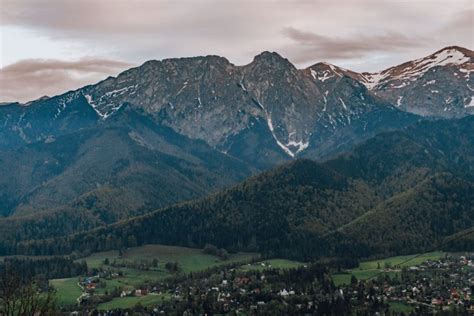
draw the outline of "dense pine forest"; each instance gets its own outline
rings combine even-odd
[[[7,228],[3,230],[1,253],[42,255],[80,253],[117,249],[152,243],[199,247],[209,243],[230,251],[259,251],[268,256],[277,256],[305,260],[326,256],[345,256],[368,257],[375,255],[389,255],[432,250],[442,246],[446,238],[474,225],[474,193],[472,161],[474,154],[474,125],[472,116],[459,120],[422,122],[406,130],[382,134],[357,147],[353,151],[325,162],[299,160],[253,177],[234,187],[200,200],[184,203],[114,224],[60,238],[48,239],[48,232],[60,231],[61,227],[71,225],[66,219],[29,225],[27,221],[18,221],[13,234]],[[77,225],[82,225],[78,213]],[[38,241],[37,235],[47,239]]]

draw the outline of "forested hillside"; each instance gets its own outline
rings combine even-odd
[[[145,115],[125,106],[105,123],[98,127],[83,129],[42,142],[37,142],[15,149],[0,151],[0,215],[12,217],[4,219],[0,218],[0,226],[12,222],[18,222],[27,215],[26,221],[34,216],[54,221],[55,216],[63,217],[62,212],[72,209],[84,214],[76,216],[96,218],[88,222],[110,223],[182,201],[203,196],[215,190],[228,186],[244,179],[256,171],[252,167],[213,149],[203,142],[189,139],[153,122]]]
[[[366,142],[347,154],[323,163],[306,160],[297,161],[251,178],[234,187],[200,200],[184,203],[112,225],[61,239],[3,244],[1,252],[43,254],[116,249],[150,243],[159,243],[192,246],[204,246],[207,242],[229,250],[257,250],[267,254],[307,259],[325,255],[341,255],[368,256],[378,254],[406,253],[430,249],[439,246],[442,239],[474,225],[472,166],[474,150],[474,117],[468,117],[460,120],[424,122],[403,131],[382,134]],[[26,231],[23,239],[34,239],[33,235]],[[35,227],[40,234],[43,228],[39,225]],[[447,145],[445,139],[452,139]]]
[[[441,248],[446,237],[460,231],[474,226],[474,183],[465,181],[450,174],[441,173],[426,179],[414,187],[390,198],[354,221],[340,229],[334,238],[345,240],[344,246],[338,245],[337,253],[343,253],[364,256],[375,254],[389,255],[399,253],[401,249],[406,253],[413,253]]]

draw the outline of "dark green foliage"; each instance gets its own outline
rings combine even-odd
[[[441,247],[444,237],[451,235],[456,232],[474,226],[474,183],[465,181],[448,174],[438,174],[425,180],[413,188],[397,195],[382,203],[356,220],[342,228],[340,232],[344,240],[344,246],[337,252],[345,254],[349,253],[360,256],[367,256],[374,254],[390,255],[402,252],[409,253],[428,251]]]
[[[48,287],[44,288],[37,282],[20,274],[24,271],[19,270],[14,267],[9,266],[0,270],[0,315],[9,316],[20,316],[43,315],[51,316],[60,314],[56,304],[56,297],[54,289]]]
[[[35,143],[12,150],[0,152],[0,214],[11,216],[0,218],[0,243],[8,245],[20,240],[35,239],[66,235],[74,232],[83,231],[138,215],[185,200],[202,196],[213,190],[233,184],[251,174],[253,170],[242,163],[211,148],[201,141],[191,140],[153,123],[146,117],[131,110],[125,110],[99,128],[92,128],[61,136],[47,143]]]
[[[441,248],[446,251],[474,251],[474,227],[469,228],[446,238],[443,243]]]
[[[25,282],[32,279],[40,277],[46,280],[60,278],[65,278],[87,274],[88,270],[87,264],[84,262],[78,263],[69,258],[59,257],[41,258],[15,257],[7,258],[0,262],[0,275],[13,271]]]
[[[474,117],[468,117],[460,120],[425,122],[405,131],[382,134],[357,147],[353,152],[323,163],[300,160],[253,177],[234,187],[200,200],[180,204],[102,228],[59,239],[6,244],[1,251],[8,253],[46,254],[95,251],[155,243],[200,247],[210,244],[233,251],[240,250],[259,251],[269,256],[278,256],[307,260],[329,255],[362,257],[374,255],[408,253],[440,248],[442,239],[474,225],[474,192],[472,160],[474,153]],[[444,143],[449,139],[454,139],[450,145]]]
[[[204,247],[203,252],[206,254],[208,254],[216,256],[224,260],[228,259],[229,255],[227,251],[224,249],[219,249],[215,246],[210,244],[206,244]]]
[[[165,265],[165,269],[172,273],[177,273],[180,269],[179,263],[177,262],[167,262]]]

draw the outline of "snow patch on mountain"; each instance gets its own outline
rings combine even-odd
[[[74,100],[77,99],[78,95],[79,95],[77,91],[73,92],[71,92],[66,94],[62,96],[58,99],[58,104],[57,111],[54,116],[54,119],[57,119],[61,113],[65,110],[68,104]]]
[[[397,105],[399,108],[402,104],[402,102],[403,96],[399,96],[397,100],[396,106]]]
[[[427,72],[435,67],[451,65],[461,65],[470,62],[471,58],[455,48],[448,48],[427,57],[418,59],[410,62],[401,68],[402,65],[390,68],[379,73],[367,73],[361,74],[363,84],[370,90],[372,90],[382,83],[389,81],[402,81],[399,85],[391,87],[393,88],[402,88],[406,86],[411,82],[416,80]],[[471,70],[461,69],[460,72],[468,72]],[[434,81],[426,84],[432,84],[436,82]]]
[[[110,111],[103,113],[97,108],[97,104],[94,101],[91,95],[85,94],[84,95],[84,96],[86,100],[93,110],[97,113],[99,117],[103,120],[107,119],[109,117],[117,111],[124,105],[122,104],[116,105],[112,105]]]
[[[339,97],[339,99],[344,109],[347,110],[347,107],[345,103],[342,98]]]
[[[129,90],[133,88],[136,88],[136,85],[133,85],[122,88],[113,90],[105,93],[103,97],[109,97],[123,94]]]
[[[286,145],[278,139],[278,138],[275,133],[273,122],[271,117],[271,113],[269,113],[266,109],[263,104],[259,103],[261,102],[257,100],[256,101],[259,106],[263,111],[265,115],[268,127],[275,141],[280,148],[287,154],[291,157],[294,158],[296,154],[308,148],[309,144],[309,143],[301,141],[290,140]],[[299,148],[294,152],[289,148],[287,147],[292,146]],[[290,133],[289,138],[291,138],[294,133]]]
[[[278,146],[284,150],[287,154],[293,158],[294,158],[295,154],[279,140],[278,139],[275,134],[272,120],[270,115],[266,112],[265,111],[266,115],[267,122],[270,132],[271,130],[272,135],[276,142]]]
[[[363,80],[362,79],[362,83],[366,86],[368,90],[372,90],[374,88],[383,80],[389,76],[389,75],[390,74],[386,73],[381,72],[383,73],[366,73],[361,75]]]
[[[183,90],[187,87],[188,82],[187,81],[183,83],[183,85],[178,92],[177,92],[175,96],[176,96],[180,95]]]
[[[470,107],[474,107],[474,95],[470,97],[470,99],[469,103],[465,104],[465,108]]]
[[[428,86],[426,85],[431,85],[436,83],[436,80],[431,80],[429,81],[424,84],[423,83],[423,87]]]
[[[93,100],[91,95],[89,95],[85,94],[84,96],[86,100],[88,103],[97,114],[103,119],[107,118],[106,117],[105,114],[101,113],[97,108],[97,106]]]
[[[296,152],[296,154],[304,150],[309,147],[309,142],[298,141],[298,142],[291,140],[285,145],[287,146],[291,146],[296,147],[298,148]]]
[[[314,75],[312,76],[316,78],[314,79],[320,80],[318,81],[324,82],[329,79],[335,77],[329,74],[331,73],[327,70],[321,72],[322,75],[320,77],[319,75],[315,76]]]
[[[334,72],[337,76],[342,77],[343,77],[343,74],[340,73],[334,65],[324,62],[322,63],[326,65],[333,71],[333,74]],[[342,70],[347,71],[346,69],[341,68]]]

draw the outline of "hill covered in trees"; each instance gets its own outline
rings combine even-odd
[[[99,126],[80,129],[74,132],[7,150],[0,150],[0,234],[3,242],[8,243],[12,240],[47,238],[87,230],[168,206],[184,200],[191,200],[236,183],[251,175],[255,169],[210,147],[202,141],[192,140],[174,132],[169,128],[155,124],[145,115],[124,105],[115,115]]]
[[[321,256],[346,256],[364,257],[373,255],[410,253],[440,247],[442,239],[474,226],[474,164],[474,117],[468,117],[460,120],[423,122],[402,131],[381,134],[357,147],[351,152],[325,162],[299,160],[253,177],[234,187],[201,199],[158,210],[154,212],[90,231],[60,238],[31,241],[35,237],[27,228],[21,239],[13,243],[2,243],[1,253],[56,254],[117,249],[150,243],[155,243],[202,247],[208,243],[230,251],[239,250],[259,251],[271,256],[281,256],[308,260]],[[40,236],[47,236],[44,226],[39,225],[34,227]]]

